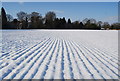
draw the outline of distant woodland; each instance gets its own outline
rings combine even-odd
[[[71,22],[71,19],[67,19],[67,21],[65,17],[61,18],[57,18],[56,15],[56,13],[52,11],[47,12],[45,15],[45,17],[41,17],[43,16],[39,13],[37,12],[31,12],[31,14],[27,14],[26,12],[21,11],[17,13],[16,12],[17,18],[13,18],[13,16],[9,14],[6,14],[6,12],[4,8],[2,6],[1,11],[0,19],[3,19],[1,20],[0,20],[0,24],[2,24],[2,29],[86,29],[97,30],[101,30],[101,29],[103,30],[112,29],[110,30],[115,29],[120,29],[120,23],[109,24],[108,22],[96,21],[96,20],[91,18],[91,19],[86,18],[80,22],[81,21],[77,21]]]

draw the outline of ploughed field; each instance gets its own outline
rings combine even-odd
[[[119,75],[118,74],[118,32],[113,30],[114,31],[108,31],[104,30],[100,31],[76,30],[28,30],[3,30],[2,33],[2,51],[0,59],[0,79],[118,79]]]

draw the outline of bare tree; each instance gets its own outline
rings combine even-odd
[[[37,12],[32,12],[31,15],[33,17],[38,17],[40,14]]]
[[[56,14],[54,12],[50,11],[46,13],[45,18],[47,20],[52,21],[56,18]]]
[[[110,28],[110,24],[108,22],[104,22],[103,24],[103,28],[108,29]]]
[[[26,17],[28,20],[29,22],[31,19],[31,14],[27,14]]]
[[[90,23],[96,24],[96,20],[92,18],[88,19],[90,20]]]
[[[86,22],[90,19],[86,18],[85,19],[84,18],[82,22],[83,24],[88,23]]]
[[[31,28],[42,28],[43,24],[42,15],[40,13],[36,12],[32,12],[31,15],[31,20],[30,18],[31,22]]]
[[[22,11],[21,11],[17,13],[17,16],[20,21],[22,21],[26,19],[27,13],[26,13]]]
[[[97,24],[98,25],[102,25],[104,23],[102,21],[98,21]]]
[[[13,16],[9,14],[7,14],[6,17],[7,17],[7,21],[11,22],[13,20]]]
[[[54,21],[56,17],[56,14],[54,12],[50,11],[46,13],[45,18],[45,26],[48,28],[54,28]]]
[[[42,15],[40,13],[36,12],[32,12],[31,15],[31,21],[37,22],[35,21],[39,20],[42,20]]]

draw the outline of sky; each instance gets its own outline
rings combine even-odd
[[[2,5],[5,9],[7,13],[7,14],[11,14],[12,16],[16,18],[17,17],[16,14],[17,13],[21,11],[27,12],[29,14],[32,12],[38,12],[44,17],[47,12],[50,11],[54,11],[56,14],[58,18],[63,17],[67,18],[66,19],[70,18],[73,21],[77,20],[81,21],[86,18],[93,18],[97,20],[97,21],[99,20],[105,22],[113,23],[118,21],[118,2],[2,2]]]

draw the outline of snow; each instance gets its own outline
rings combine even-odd
[[[120,77],[118,73],[118,31],[114,30],[94,30],[43,30],[2,30],[2,35],[0,38],[2,38],[2,48],[0,62],[0,70],[1,76],[0,74],[0,79],[118,79],[118,77]]]

